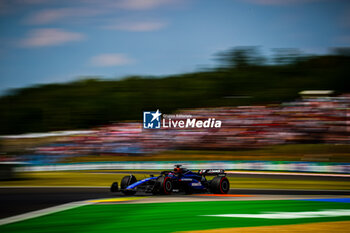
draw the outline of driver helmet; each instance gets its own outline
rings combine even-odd
[[[175,167],[174,169],[174,173],[177,173],[175,174],[180,173],[182,172],[182,169],[179,167]]]

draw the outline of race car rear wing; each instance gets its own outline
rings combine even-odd
[[[202,175],[213,175],[224,176],[226,175],[225,170],[221,169],[202,169],[201,171],[200,169],[198,173]]]

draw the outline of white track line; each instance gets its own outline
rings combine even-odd
[[[42,216],[58,212],[75,208],[82,206],[93,204],[93,203],[85,201],[80,201],[78,202],[73,202],[56,206],[47,208],[40,210],[30,212],[23,214],[18,215],[2,219],[0,219],[0,225],[3,225],[12,223],[25,220]]]
[[[245,174],[264,175],[282,175],[301,176],[313,176],[332,177],[349,177],[350,179],[350,174],[330,174],[312,173],[307,173],[297,172],[299,173],[293,172],[287,172],[289,173],[283,172],[254,172],[246,171],[248,172],[234,171],[226,171],[226,173],[233,174]]]

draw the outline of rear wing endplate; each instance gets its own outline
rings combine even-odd
[[[221,169],[201,169],[203,170],[199,170],[199,174],[204,175],[225,175],[225,170]]]

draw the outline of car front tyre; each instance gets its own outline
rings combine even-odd
[[[156,186],[157,188],[158,189],[153,192],[155,194],[160,193],[158,194],[163,194],[167,195],[171,194],[173,187],[173,185],[171,179],[168,177],[159,177],[156,182],[157,182]]]
[[[137,180],[135,176],[134,175],[130,175],[128,176],[124,176],[121,182],[121,187],[122,193],[124,193],[126,195],[133,195],[137,192],[136,191],[130,190],[125,190],[128,186],[136,182],[137,182]]]

